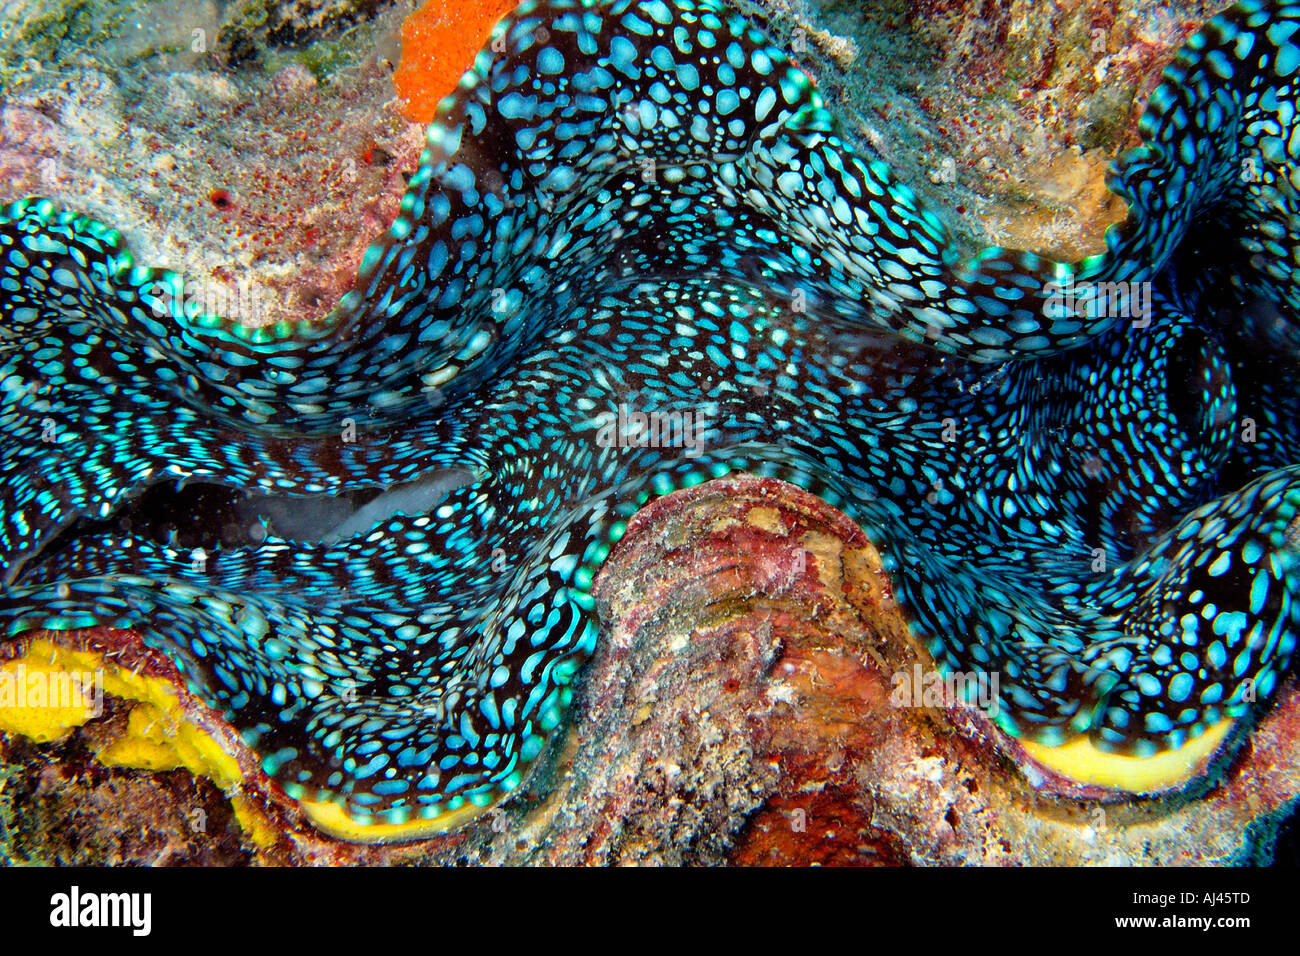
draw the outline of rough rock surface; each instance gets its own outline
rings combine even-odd
[[[1120,150],[1137,144],[1136,122],[1165,65],[1202,22],[1230,5],[1230,0],[1052,0],[881,0],[877,2],[781,0],[743,0],[767,15],[804,65],[816,75],[827,98],[867,144],[929,200],[954,232],[975,247],[991,243],[1077,259],[1101,251],[1105,227],[1123,218],[1125,207],[1104,188],[1106,167]]]

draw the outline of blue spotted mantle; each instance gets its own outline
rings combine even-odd
[[[941,222],[840,128],[803,72],[738,14],[711,0],[526,0],[440,109],[396,222],[366,253],[355,285],[324,321],[249,328],[186,308],[181,277],[136,266],[114,230],[38,199],[0,211],[0,612],[7,641],[35,627],[131,626],[175,661],[195,691],[225,714],[292,797],[336,803],[358,823],[435,819],[492,803],[519,787],[569,703],[573,679],[598,638],[591,579],[631,514],[652,496],[740,469],[795,481],[849,512],[878,543],[916,634],[945,670],[999,674],[998,722],[1008,734],[1051,745],[1086,734],[1100,750],[1146,756],[1177,747],[1269,700],[1296,647],[1300,489],[1300,291],[1296,288],[1298,5],[1251,0],[1205,25],[1169,67],[1140,124],[1144,144],[1118,161],[1110,183],[1131,209],[1099,255],[1073,265],[995,248],[961,261]],[[689,412],[704,438],[693,448],[672,425]],[[618,425],[622,417],[664,425],[656,440]]]

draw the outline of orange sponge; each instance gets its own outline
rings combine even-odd
[[[494,24],[517,4],[518,0],[429,0],[406,20],[401,28],[402,54],[394,78],[398,94],[405,102],[404,112],[411,120],[426,123],[432,121],[438,101],[454,90],[459,80],[489,37]]]

